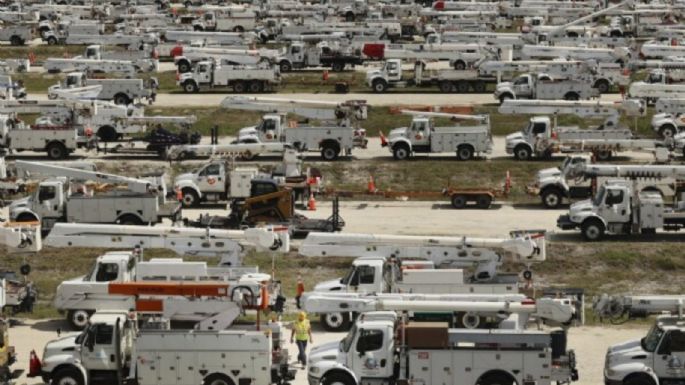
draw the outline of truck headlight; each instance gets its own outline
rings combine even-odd
[[[314,374],[318,374],[320,370],[318,367],[314,366],[310,366],[309,371],[310,373]]]
[[[614,377],[616,374],[617,373],[613,370],[608,368],[606,370],[606,376],[609,377]]]

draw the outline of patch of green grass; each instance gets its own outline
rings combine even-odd
[[[51,57],[56,58],[71,57],[83,54],[85,50],[86,45],[56,45],[52,46],[46,45],[42,45],[38,47],[23,46],[21,47],[11,47],[3,46],[0,50],[0,59],[6,59],[29,58],[29,54],[34,54],[36,59],[36,65],[38,65],[46,59]]]

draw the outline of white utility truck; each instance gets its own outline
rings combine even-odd
[[[73,89],[74,90],[95,86],[101,86],[101,90],[93,97],[93,99],[114,101],[114,103],[127,105],[132,103],[136,100],[142,100],[146,99],[150,104],[155,100],[157,89],[159,84],[156,78],[152,78],[148,81],[141,79],[98,79],[88,78],[86,74],[82,72],[72,72],[67,75],[63,82],[49,87],[48,90],[48,98],[53,99],[57,98],[61,91]]]
[[[33,37],[33,28],[29,25],[10,25],[6,26],[0,27],[0,41],[9,42],[13,46],[19,46],[23,45],[27,42],[31,41]]]
[[[461,93],[475,92],[480,93],[485,92],[488,84],[497,84],[497,78],[493,76],[482,75],[476,70],[456,70],[452,69],[428,70],[425,68],[426,64],[421,61],[416,62],[414,68],[413,77],[403,76],[402,61],[399,59],[388,59],[380,69],[373,69],[366,72],[366,83],[374,92],[379,93],[385,92],[391,88],[403,88],[413,86],[422,87],[420,86],[438,87],[441,92],[446,93],[456,92]]]
[[[396,160],[404,160],[418,153],[444,153],[449,152],[456,153],[458,160],[470,160],[477,156],[492,153],[492,137],[490,129],[489,115],[464,115],[433,112],[425,112],[402,110],[403,114],[412,115],[411,126],[392,129],[386,139],[381,133],[381,145],[388,148]],[[456,124],[452,126],[435,127],[434,117],[443,118],[449,118],[456,121],[461,120],[473,120],[480,124],[467,126]]]
[[[644,338],[624,342],[608,347],[605,358],[604,375],[604,384],[611,385],[647,383],[658,384],[668,384],[682,382],[685,377],[683,372],[682,363],[685,358],[685,332],[684,311],[685,297],[681,295],[636,295],[614,296],[603,295],[594,303],[594,311],[602,318],[617,323],[634,318],[642,318],[652,315],[658,315]]]
[[[685,170],[684,166],[640,165],[624,165],[592,164],[590,156],[586,155],[573,155],[567,157],[560,167],[540,170],[537,174],[534,185],[527,187],[527,192],[532,195],[539,196],[545,208],[556,209],[566,200],[572,201],[591,198],[595,191],[596,186],[603,184],[607,179],[625,178],[635,181],[637,189],[641,191],[647,190],[660,193],[664,198],[674,197],[685,178]]]
[[[263,116],[262,121],[256,126],[242,128],[239,132],[236,142],[241,144],[260,143],[287,143],[301,151],[320,151],[323,160],[336,160],[342,152],[345,156],[350,156],[354,147],[365,148],[367,144],[366,131],[358,126],[358,122],[367,118],[367,103],[362,100],[352,100],[341,103],[306,100],[295,100],[262,98],[228,97],[222,101],[221,106],[225,108],[243,110],[264,111],[271,112]],[[287,113],[319,121],[319,125],[299,124],[291,124],[287,120]]]
[[[546,74],[525,74],[521,75],[510,82],[502,82],[497,84],[493,97],[501,103],[510,99],[526,99],[549,100],[557,100],[562,99],[571,101],[586,100],[599,97],[599,92],[593,85],[586,81],[571,79],[556,79]]]
[[[628,90],[627,97],[643,99],[651,104],[657,102],[660,98],[673,99],[685,98],[685,84],[648,83],[643,81],[636,81],[631,84]]]
[[[674,199],[673,204],[666,204],[660,193],[648,190],[639,190],[634,187],[636,181],[626,180],[609,180],[599,187],[597,192],[592,199],[582,201],[572,204],[567,215],[560,216],[557,221],[557,227],[564,230],[579,229],[585,240],[590,241],[598,241],[605,237],[605,233],[624,234],[637,234],[654,235],[657,229],[662,229],[666,231],[678,231],[685,228],[685,197],[682,191]]]
[[[4,74],[0,74],[0,99],[11,100],[26,99],[27,95],[26,89],[21,81],[13,81],[11,76]]]
[[[312,291],[318,294],[333,293],[397,293],[401,292],[444,293],[518,294],[518,274],[498,274],[497,267],[507,258],[526,265],[546,259],[544,233],[533,234],[516,234],[509,238],[496,239],[460,237],[403,236],[369,234],[342,234],[310,233],[300,247],[299,254],[309,257],[324,257],[328,256],[357,257],[351,269],[343,278],[319,283]],[[333,330],[348,328],[355,315],[348,312],[321,312],[321,322],[327,328]],[[454,268],[475,270],[470,276],[465,276],[465,272]],[[529,279],[533,276],[529,269],[522,274]],[[440,271],[451,267],[446,273]]]
[[[251,181],[261,175],[256,167],[232,167],[227,161],[213,161],[202,166],[193,172],[179,175],[174,179],[174,189],[181,191],[183,207],[196,207],[202,202],[213,202],[226,201],[238,199],[245,199],[251,197]],[[283,156],[283,162],[269,175],[264,175],[269,179],[274,179],[291,188],[304,196],[309,196],[306,192],[308,176],[302,173],[302,162],[295,149],[286,149]]]
[[[337,384],[351,385],[364,384],[370,381],[413,381],[426,384],[469,385],[522,384],[526,382],[549,385],[553,383],[569,383],[578,379],[574,352],[566,349],[566,334],[565,330],[545,331],[515,330],[477,330],[449,329],[446,323],[408,323],[394,312],[369,312],[360,317],[345,338],[338,343],[315,346],[309,354],[308,380],[310,384],[332,385]],[[409,304],[420,311],[427,308],[436,309],[436,304],[422,306],[421,302]],[[452,309],[447,302],[443,308]]]
[[[335,72],[343,71],[345,67],[359,65],[363,64],[362,56],[349,48],[345,50],[339,47],[331,46],[326,42],[315,44],[309,44],[302,41],[293,41],[282,51],[279,54],[274,60],[278,65],[281,73],[289,72],[293,69],[316,67],[329,67]]]
[[[280,72],[277,66],[252,66],[230,65],[224,66],[213,61],[200,61],[196,65],[193,71],[179,74],[176,84],[182,88],[185,93],[194,93],[203,90],[230,88],[237,93],[259,93],[272,91],[281,81],[281,77]]]
[[[9,206],[9,215],[11,220],[19,222],[40,222],[44,231],[49,231],[56,222],[107,223],[114,223],[134,225],[153,224],[161,222],[163,218],[169,218],[174,222],[180,219],[181,211],[181,203],[166,200],[166,188],[163,174],[143,179],[120,176],[54,165],[31,162],[17,161],[16,167],[30,173],[55,176],[55,178],[42,181],[30,196],[13,201]],[[124,185],[128,188],[121,190],[112,187],[109,191],[94,195],[86,185],[75,186],[74,180]]]

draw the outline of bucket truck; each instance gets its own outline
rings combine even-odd
[[[566,349],[566,330],[543,331],[521,330],[475,330],[449,329],[446,323],[429,324],[408,322],[394,312],[369,312],[360,317],[340,344],[315,346],[309,354],[308,380],[310,384],[330,385],[334,384],[357,385],[373,379],[385,382],[396,381],[416,381],[427,384],[487,385],[532,382],[538,384],[569,383],[578,379],[574,352]],[[445,304],[444,310],[451,309],[450,304]]]
[[[646,383],[667,384],[682,382],[685,377],[682,367],[682,362],[685,358],[685,329],[683,321],[683,307],[685,303],[685,295],[641,295],[609,296],[604,294],[594,304],[595,312],[601,317],[616,322],[620,322],[627,318],[646,317],[650,315],[658,315],[644,339],[627,341],[608,348],[605,358],[604,375],[605,384],[613,385]]]
[[[602,184],[609,179],[624,178],[633,180],[637,183],[636,188],[641,191],[647,190],[659,192],[665,198],[674,197],[683,183],[682,178],[685,173],[685,169],[681,166],[639,165],[612,165],[592,164],[590,156],[586,155],[571,155],[566,158],[560,167],[541,170],[537,173],[535,183],[527,187],[527,191],[530,195],[539,196],[546,208],[556,209],[566,200],[571,201],[591,198],[594,193],[595,187]]]
[[[437,153],[454,152],[459,160],[470,160],[475,156],[492,153],[492,137],[490,129],[489,115],[464,115],[435,112],[425,112],[402,110],[403,114],[413,116],[409,127],[396,128],[391,130],[387,139],[381,134],[381,145],[389,149],[395,160],[404,160],[415,154],[422,153]],[[459,125],[440,127],[434,127],[434,117],[449,118],[453,120],[473,120],[479,124],[473,126]]]
[[[243,287],[221,282],[108,282],[104,287],[106,292],[120,297],[130,304],[130,308],[105,310],[95,313],[81,334],[71,334],[46,344],[42,360],[34,367],[41,368],[30,375],[41,376],[46,383],[79,383],[85,385],[120,381],[124,383],[134,382],[142,385],[163,384],[226,384],[283,385],[294,378],[294,370],[288,368],[288,350],[283,348],[285,331],[279,321],[245,329],[225,330],[243,311],[254,309],[260,314],[271,310],[281,312],[283,307],[272,306],[266,290],[259,282],[260,292],[251,293]],[[192,330],[171,330],[167,327],[138,329],[138,317],[144,318],[148,314],[159,317],[164,322],[190,315],[197,323]],[[102,356],[112,358],[103,361]]]
[[[237,93],[259,93],[272,91],[275,87],[281,83],[281,75],[277,66],[254,66],[252,67],[240,65],[224,65],[214,60],[209,61],[201,61],[197,63],[193,71],[179,74],[176,83],[185,93],[196,93],[202,90],[213,90],[230,88]]]
[[[10,220],[21,222],[40,222],[43,230],[48,232],[56,222],[100,223],[115,223],[133,225],[152,224],[161,222],[163,218],[169,218],[173,221],[180,219],[181,211],[180,202],[166,202],[166,187],[164,183],[164,175],[153,177],[149,179],[139,179],[60,166],[30,162],[16,161],[16,167],[26,172],[44,175],[54,175],[55,178],[41,181],[33,195],[11,202],[9,209]],[[127,186],[127,190],[113,190],[98,194],[91,194],[85,186],[80,186],[76,191],[72,191],[72,187],[76,187],[70,180],[91,181],[101,183]]]
[[[122,104],[127,105],[132,103],[136,100],[147,100],[151,104],[155,99],[157,90],[159,83],[156,78],[151,78],[147,81],[143,79],[100,79],[88,78],[87,74],[83,72],[70,72],[63,81],[48,88],[48,98],[55,99],[59,96],[60,92],[82,89],[89,87],[100,86],[100,91],[92,98],[99,100],[107,100],[112,101],[117,104]]]
[[[605,237],[605,233],[622,234],[635,234],[654,235],[659,228],[668,231],[678,231],[685,228],[685,197],[680,189],[674,199],[672,205],[665,203],[661,194],[650,189],[638,190],[636,180],[609,180],[600,186],[592,199],[581,201],[571,205],[568,214],[560,216],[557,221],[557,227],[564,230],[580,229],[583,238],[587,241],[598,241]],[[679,179],[683,178],[682,169],[672,172]]]
[[[655,151],[655,156],[660,159],[668,158],[668,152],[663,141],[648,139],[634,139],[630,130],[617,128],[620,111],[629,116],[643,116],[646,111],[644,104],[638,100],[626,100],[621,102],[551,101],[532,101],[508,100],[499,107],[499,113],[512,114],[537,114],[541,113],[553,115],[554,120],[547,116],[533,116],[529,123],[521,132],[507,135],[506,140],[506,152],[519,160],[527,160],[533,157],[548,157],[557,152],[592,152],[598,160],[609,160],[615,152],[634,150],[644,150]],[[581,129],[577,127],[557,127],[556,120],[558,114],[571,114],[583,117],[607,117],[604,123],[597,129]]]
[[[493,97],[501,103],[507,100],[515,99],[560,100],[560,99],[572,101],[592,99],[599,96],[599,91],[589,82],[582,80],[559,78],[555,78],[547,74],[541,73],[530,73],[521,75],[510,82],[502,82],[497,84]]]
[[[677,99],[685,97],[685,84],[648,83],[644,81],[636,81],[631,84],[628,90],[627,97],[630,98],[637,98],[642,99],[650,103],[654,103],[662,98],[671,99]]]
[[[336,234],[310,233],[299,248],[299,254],[309,257],[325,257],[329,256],[356,257],[351,269],[344,278],[320,283],[312,290],[315,294],[339,293],[398,293],[402,292],[423,293],[443,293],[517,294],[518,290],[518,275],[498,274],[497,269],[506,257],[528,265],[546,259],[544,233],[538,232],[533,234],[512,234],[511,238],[491,238],[409,236],[368,234]],[[347,329],[355,314],[348,312],[327,312],[320,314],[321,322],[328,330]],[[463,270],[442,270],[447,268],[475,269],[471,276],[466,276]],[[533,277],[529,269],[522,274],[527,280]]]
[[[336,160],[343,151],[345,155],[351,155],[352,149],[356,147],[365,148],[367,144],[366,131],[358,126],[358,122],[367,118],[367,103],[362,100],[352,100],[341,103],[304,100],[295,100],[262,98],[228,97],[220,105],[225,108],[242,110],[265,111],[271,112],[263,116],[262,121],[256,126],[243,128],[239,131],[237,143],[288,143],[301,151],[320,151],[323,160]],[[300,125],[286,121],[288,113],[314,120],[321,121],[321,125]]]

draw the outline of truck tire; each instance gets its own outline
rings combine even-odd
[[[86,310],[69,310],[67,314],[67,320],[72,329],[77,330],[83,330],[87,326],[89,318],[92,313]]]
[[[352,12],[347,12],[345,16],[346,21],[349,22],[354,22],[356,18],[354,13]]]
[[[492,197],[489,195],[486,194],[478,196],[477,201],[477,207],[481,209],[486,209],[490,208],[492,201]]]
[[[491,373],[485,375],[478,380],[477,385],[512,385],[517,384],[511,376],[504,373]]]
[[[233,32],[240,33],[244,32],[244,28],[241,26],[236,26],[233,28]]]
[[[199,88],[195,82],[191,81],[187,81],[183,83],[183,88],[184,92],[189,93],[197,93],[199,90]]]
[[[329,161],[332,161],[337,159],[340,153],[340,148],[331,144],[324,144],[322,148],[321,149],[321,155],[322,159]]]
[[[124,225],[134,225],[138,226],[144,224],[141,219],[134,215],[130,214],[126,214],[122,216],[117,220],[117,224]]]
[[[183,208],[197,207],[199,204],[199,197],[197,193],[193,190],[189,188],[184,188],[186,189],[182,189],[182,198],[181,202]]]
[[[649,376],[641,374],[637,374],[639,375],[633,375],[628,378],[624,380],[624,385],[655,385],[654,382]]]
[[[249,83],[249,92],[252,93],[259,93],[263,92],[263,86],[261,81],[257,80],[254,80]]]
[[[14,35],[10,37],[10,42],[12,46],[19,46],[23,45],[23,41],[20,36]]]
[[[676,127],[670,124],[667,124],[662,126],[659,130],[660,135],[664,138],[672,138],[677,132],[677,131]]]
[[[564,96],[564,100],[571,101],[576,101],[580,100],[580,97],[578,93],[574,92],[569,92]]]
[[[350,317],[349,313],[342,312],[342,313],[335,312],[333,313],[320,314],[320,321],[322,326],[324,330],[332,332],[345,331],[349,329],[350,325]]]
[[[467,203],[467,201],[466,196],[460,194],[456,194],[451,196],[451,203],[454,209],[462,209],[466,207]]]
[[[396,160],[404,160],[408,159],[410,155],[410,151],[408,146],[405,144],[399,144],[393,147],[393,158]]]
[[[372,86],[374,92],[377,93],[383,93],[387,91],[388,87],[388,85],[386,81],[382,79],[377,79],[373,81]]]
[[[348,375],[340,372],[336,372],[325,376],[322,380],[321,385],[356,385],[356,381],[355,381]]]
[[[462,60],[459,60],[455,61],[453,66],[455,70],[465,70],[466,68],[466,63]]]
[[[484,93],[486,90],[486,83],[482,81],[475,81],[473,84],[473,89],[475,93]]]
[[[131,100],[130,99],[126,94],[120,93],[115,95],[114,94],[113,100],[115,104],[122,105],[126,105],[130,104]]]
[[[53,160],[58,160],[66,158],[68,154],[66,147],[62,143],[58,142],[49,143],[46,147],[46,151],[49,158]]]
[[[581,226],[581,232],[584,240],[592,242],[601,240],[603,237],[605,232],[605,228],[604,224],[600,221],[596,219],[587,219]]]
[[[233,85],[233,89],[235,93],[244,93],[246,92],[248,87],[246,82],[240,81],[236,81]]]
[[[59,369],[53,376],[50,383],[54,385],[83,385],[84,381],[82,375],[78,370],[71,368]]]
[[[513,96],[510,94],[507,93],[502,95],[499,98],[500,104],[502,104],[507,100],[513,99]]]
[[[118,139],[118,135],[115,128],[111,126],[107,125],[100,127],[97,132],[97,135],[98,139],[104,142],[112,142]]]
[[[47,39],[48,46],[49,45],[56,45],[57,43],[57,39],[53,36],[49,36]]]
[[[287,61],[284,60],[279,63],[279,68],[281,73],[286,73],[292,71],[292,65]]]
[[[177,63],[177,65],[179,73],[186,73],[190,71],[191,70],[191,66],[189,62],[186,60],[182,60]]]
[[[234,385],[234,382],[228,377],[225,375],[216,373],[208,376],[203,380],[203,385]]]
[[[450,93],[454,92],[455,88],[451,81],[444,80],[439,83],[439,88],[442,93]]]
[[[476,329],[480,328],[484,325],[485,321],[484,317],[482,317],[477,314],[470,312],[458,312],[457,315],[457,327],[465,329]]]
[[[456,89],[456,92],[459,93],[464,94],[462,93],[467,93],[470,91],[470,87],[469,82],[468,82],[464,80],[459,80],[461,81],[457,81],[455,85]]]
[[[519,161],[527,160],[531,159],[532,153],[531,149],[528,147],[524,145],[520,145],[514,148],[514,156],[516,160],[521,160]]]
[[[607,161],[611,159],[612,157],[612,151],[610,150],[601,150],[593,152],[595,157],[598,161]]]
[[[608,93],[610,89],[610,85],[608,81],[605,79],[599,79],[595,84],[594,88],[596,88],[600,94]]]
[[[474,155],[474,150],[472,146],[468,145],[460,145],[457,149],[457,157],[458,159],[463,161],[467,161],[472,159]]]
[[[341,61],[334,61],[331,66],[332,71],[337,72],[341,72],[343,71],[345,67],[345,63]]]
[[[563,196],[560,191],[556,188],[549,188],[542,191],[540,195],[543,204],[546,208],[551,209],[556,209],[562,204],[563,200]]]

